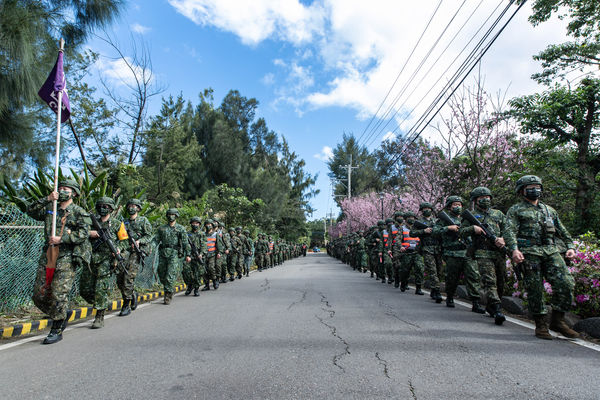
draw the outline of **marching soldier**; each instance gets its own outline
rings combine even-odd
[[[218,260],[221,256],[221,252],[223,251],[222,242],[218,240],[218,234],[216,230],[216,223],[209,219],[204,222],[205,229],[206,245],[207,249],[205,265],[206,274],[204,278],[204,283],[205,285],[202,291],[206,291],[210,290],[210,281],[213,280],[213,287],[216,291],[219,287]]]
[[[115,203],[111,197],[102,197],[96,201],[96,210],[99,215],[98,221],[99,226],[89,232],[93,251],[91,259],[90,268],[83,268],[80,280],[80,295],[96,309],[96,316],[91,328],[96,329],[104,327],[104,315],[109,303],[110,277],[114,272],[118,262],[116,257],[120,254],[126,261],[129,257],[129,244],[122,232],[122,222],[110,215],[115,210]],[[114,254],[111,248],[111,241],[118,253]],[[125,263],[120,263],[118,268],[126,268]]]
[[[254,250],[254,245],[250,236],[250,230],[244,230],[243,233],[245,237],[243,245],[244,261],[244,265],[243,265],[245,276],[248,277],[251,268]]]
[[[190,254],[186,257],[182,272],[183,279],[187,287],[184,295],[190,295],[193,289],[194,296],[199,296],[200,281],[205,274],[204,261],[206,254],[206,238],[201,229],[202,220],[196,216],[190,219],[191,231],[187,234],[190,247]]]
[[[58,190],[28,206],[27,213],[33,218],[44,222],[45,243],[43,252],[39,260],[34,286],[32,299],[35,305],[52,319],[51,329],[42,344],[52,344],[62,340],[62,336],[67,324],[68,296],[75,282],[76,273],[82,266],[87,267],[90,261],[91,251],[89,240],[89,229],[91,222],[89,214],[82,208],[73,203],[74,198],[80,195],[79,185],[74,180],[65,180],[58,183]],[[57,231],[55,236],[51,236],[53,207],[52,203],[55,199],[58,203],[56,220]],[[50,249],[54,247],[58,252],[54,256]]]
[[[190,246],[187,237],[187,233],[184,227],[176,222],[179,212],[176,208],[171,208],[166,212],[167,223],[159,228],[155,239],[159,244],[159,262],[157,271],[160,281],[164,288],[164,304],[169,305],[172,299],[174,290],[174,285],[181,263],[181,259],[189,256],[190,252]]]
[[[149,252],[150,243],[152,239],[152,226],[146,217],[138,215],[142,208],[142,202],[138,199],[130,199],[126,205],[129,218],[125,221],[125,225],[130,244],[129,257],[126,264],[126,268],[118,270],[117,277],[117,285],[122,293],[123,304],[119,316],[126,316],[137,308],[137,295],[134,290],[134,285],[135,279],[144,258]]]
[[[425,295],[421,288],[423,279],[423,259],[421,254],[420,239],[416,236],[411,234],[411,229],[416,217],[412,211],[406,211],[403,216],[405,223],[402,227],[402,231],[397,241],[395,246],[400,248],[401,254],[402,252],[400,274],[400,288],[403,293],[408,286],[409,276],[414,267],[414,273],[416,289],[415,295]]]
[[[528,306],[534,317],[536,326],[535,336],[542,339],[552,340],[545,318],[547,311],[544,305],[544,293],[543,278],[552,285],[553,294],[551,298],[552,312],[550,328],[570,338],[576,338],[580,335],[568,326],[564,319],[564,315],[571,307],[573,299],[574,280],[567,268],[556,244],[556,238],[561,238],[568,250],[564,256],[572,259],[575,255],[573,242],[569,233],[560,220],[556,210],[540,201],[543,190],[542,181],[538,176],[526,175],[517,180],[515,190],[522,200],[507,211],[505,237],[506,245],[512,256],[512,260],[521,271],[525,288],[528,294]]]

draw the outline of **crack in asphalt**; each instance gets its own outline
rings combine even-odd
[[[414,400],[417,400],[417,395],[416,397],[415,389],[410,379],[408,379],[408,383],[409,389]]]
[[[302,292],[302,296],[300,300],[292,302],[288,307],[287,309],[290,310],[292,307],[305,301],[307,297],[308,292],[309,291],[305,290],[303,291]]]
[[[379,301],[379,305],[385,307],[385,312],[384,310],[385,315],[390,316],[406,324],[416,328],[420,329],[422,328],[418,325],[409,321],[405,320],[401,318],[396,314],[391,306],[381,301]]]
[[[340,359],[345,356],[351,354],[350,350],[350,346],[348,342],[337,333],[337,328],[333,325],[327,323],[321,316],[315,315],[319,322],[325,326],[330,330],[331,335],[338,339],[344,346],[344,351],[340,353],[334,355],[332,360],[333,364],[344,372],[346,372],[345,368],[339,364]],[[325,304],[325,308],[321,307],[321,310],[329,314],[329,318],[334,318],[335,312],[326,297],[323,293],[319,292],[319,294],[321,297],[321,303]]]
[[[270,282],[266,277],[264,281],[261,285],[261,292],[262,292],[266,291],[270,289]]]
[[[388,368],[387,360],[382,359],[379,354],[379,352],[376,352],[375,355],[380,365],[382,365],[384,368],[384,375],[388,378],[390,378]]]

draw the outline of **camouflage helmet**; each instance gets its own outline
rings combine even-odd
[[[429,208],[433,210],[433,208],[434,208],[432,204],[428,202],[421,202],[419,206],[419,211],[420,211],[426,208]]]
[[[394,216],[395,219],[399,218],[397,217],[402,217],[403,212],[401,211],[395,211],[393,216]]]
[[[110,206],[113,211],[115,208],[115,204],[113,199],[105,196],[106,197],[100,197],[96,202],[96,207],[98,207],[102,205],[106,205]]]
[[[462,204],[464,203],[461,197],[456,195],[451,195],[453,196],[450,196],[446,199],[445,206],[443,207],[448,208],[452,203],[456,202],[460,202]]]
[[[233,227],[229,227],[228,230],[228,232],[235,232],[235,228]]]
[[[167,216],[172,214],[173,215],[177,215],[175,216],[179,217],[179,212],[177,208],[169,208],[166,213]]]
[[[243,231],[244,236],[245,235],[249,235],[250,233],[250,231],[246,229],[244,230]]]
[[[142,206],[142,202],[138,199],[135,198],[129,199],[125,206],[133,205],[138,206],[141,210]]]
[[[235,231],[238,233],[242,232],[242,228],[243,227],[239,226],[235,228]]]
[[[490,190],[486,187],[476,187],[471,191],[470,196],[470,200],[472,201],[479,197],[484,196],[488,196],[492,197],[492,194]]]
[[[542,180],[538,176],[532,175],[526,175],[518,179],[516,183],[515,190],[516,193],[520,193],[523,188],[528,185],[537,184],[538,184],[542,186]]]
[[[214,221],[211,219],[207,219],[204,223],[205,228],[208,225],[214,226]]]
[[[383,220],[378,220],[377,222],[377,226],[383,226],[385,225],[385,221]]]
[[[200,224],[202,224],[202,221],[200,217],[196,216],[195,216],[190,219],[190,224],[194,222],[196,222]]]
[[[410,211],[406,211],[404,214],[404,218],[408,218],[410,217],[415,218],[416,216],[414,212]]]
[[[79,197],[80,193],[80,187],[78,183],[75,180],[71,179],[65,179],[67,180],[60,181],[58,185],[58,187],[68,187],[72,189]]]
[[[223,222],[222,221],[218,221],[218,226],[224,228],[225,226]]]
[[[395,221],[391,218],[387,218],[385,221],[385,223],[386,225],[391,224],[395,223],[393,222]]]

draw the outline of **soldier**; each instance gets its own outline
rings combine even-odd
[[[414,268],[415,285],[416,287],[415,295],[425,295],[422,290],[423,272],[424,267],[419,238],[411,234],[411,229],[416,217],[412,211],[406,211],[403,216],[405,223],[402,227],[401,235],[396,242],[396,246],[402,254],[401,260],[400,277],[400,288],[403,293],[408,286],[408,281],[411,270]]]
[[[267,243],[268,247],[267,258],[267,267],[270,268],[274,267],[274,257],[275,245],[273,239],[271,235],[269,235],[268,238]]]
[[[219,287],[219,273],[217,260],[221,257],[222,248],[222,244],[218,239],[218,234],[216,230],[216,223],[210,219],[209,219],[204,222],[207,251],[205,265],[206,274],[204,278],[204,283],[205,285],[202,291],[206,291],[210,290],[210,281],[213,280],[213,287],[216,291]]]
[[[90,262],[91,252],[89,241],[89,228],[91,221],[89,214],[82,208],[74,204],[73,199],[81,194],[79,186],[74,180],[65,180],[58,183],[58,191],[54,191],[48,196],[32,203],[28,207],[27,213],[33,218],[44,222],[45,244],[39,262],[35,280],[32,299],[35,305],[53,320],[50,332],[44,340],[42,344],[52,344],[62,340],[62,336],[67,324],[68,296],[74,284],[77,270]],[[59,250],[54,268],[48,265],[48,250],[52,245]],[[57,231],[55,236],[51,236],[53,207],[52,203],[54,199],[58,201],[56,225]]]
[[[435,300],[438,304],[442,302],[442,298],[440,290],[440,279],[442,275],[442,267],[441,250],[438,238],[433,235],[433,228],[436,221],[433,216],[433,205],[427,202],[422,202],[418,208],[423,217],[418,221],[427,226],[427,228],[410,230],[412,236],[417,236],[420,238],[422,255],[424,264],[424,272],[427,277],[427,281],[431,290],[430,297]]]
[[[480,278],[477,269],[476,264],[467,254],[468,242],[469,236],[473,234],[473,227],[462,228],[462,219],[461,217],[463,202],[460,196],[449,196],[446,200],[444,210],[438,215],[439,219],[434,228],[434,234],[441,237],[443,253],[447,268],[446,287],[447,298],[446,303],[447,307],[455,308],[453,299],[462,273],[465,280],[468,295],[472,302],[472,311],[483,314],[486,311],[479,305],[479,282]],[[450,219],[446,221],[439,216],[443,213]]]
[[[176,222],[179,212],[176,208],[170,208],[166,213],[166,217],[168,223],[159,227],[155,240],[159,243],[159,262],[157,271],[160,281],[164,288],[164,304],[169,305],[172,299],[174,290],[174,285],[181,263],[181,259],[189,256],[190,252],[190,245],[187,238],[187,233],[184,227]]]
[[[378,229],[378,237],[379,241],[377,242],[379,262],[379,276],[381,279],[382,283],[386,283],[386,275],[390,281],[393,275],[392,266],[392,252],[390,236],[386,227],[385,221],[381,220],[377,221]]]
[[[555,238],[560,237],[567,247],[566,258],[573,258],[575,254],[572,238],[560,220],[556,211],[539,200],[543,191],[542,181],[538,176],[525,175],[516,182],[515,192],[522,197],[522,201],[512,206],[507,212],[505,237],[506,245],[512,256],[512,260],[521,271],[525,288],[528,294],[528,306],[534,317],[536,326],[535,336],[542,339],[552,340],[545,318],[547,311],[544,305],[544,293],[543,278],[552,285],[553,293],[551,297],[552,312],[550,328],[570,338],[576,338],[580,335],[568,326],[564,319],[564,315],[571,307],[573,299],[574,280],[564,262],[555,243]]]
[[[229,280],[234,282],[236,275],[236,270],[241,249],[241,243],[240,239],[236,233],[236,229],[234,227],[230,227],[229,230],[230,242],[231,248],[230,253],[228,257],[228,271],[230,276]],[[241,278],[241,271],[237,273],[238,279]]]
[[[374,225],[369,228],[366,238],[367,247],[367,251],[369,259],[369,264],[370,276],[371,278],[375,277],[378,272],[379,261],[377,244],[378,236],[376,233],[377,231],[377,227],[378,226]]]
[[[216,221],[218,225],[218,230],[217,241],[220,242],[222,250],[220,253],[221,257],[217,258],[218,270],[220,271],[220,275],[218,273],[217,278],[220,276],[220,283],[227,283],[228,261],[231,250],[230,235],[226,232],[224,222]]]
[[[493,244],[484,232],[480,227],[474,227],[473,244],[473,253],[481,278],[481,285],[487,300],[486,311],[494,318],[496,325],[501,325],[506,319],[501,310],[501,292],[499,288],[504,286],[505,258],[503,233],[505,228],[505,216],[501,211],[491,208],[492,193],[487,187],[477,187],[471,191],[470,199],[474,204],[474,217],[482,224],[496,237]],[[464,220],[466,226],[472,225],[468,220]]]
[[[262,270],[265,266],[265,261],[267,249],[266,248],[266,242],[264,239],[264,234],[259,232],[257,240],[255,244],[255,254],[257,267],[259,272],[262,272]]]
[[[201,224],[202,222],[200,217],[195,216],[190,219],[191,231],[187,234],[190,247],[190,254],[186,257],[182,272],[183,280],[187,286],[185,294],[187,296],[193,291],[195,297],[199,296],[199,290],[201,278],[205,275],[204,260],[206,256],[207,249],[205,236],[201,229]]]
[[[115,210],[115,203],[111,197],[102,197],[97,200],[95,207],[99,215],[98,221],[107,239],[102,238],[103,233],[96,230],[89,231],[93,251],[91,259],[90,268],[83,268],[80,280],[80,295],[96,309],[96,316],[91,328],[96,329],[104,327],[104,315],[109,303],[110,279],[115,270],[117,263],[116,256],[111,250],[107,240],[112,241],[118,252],[126,261],[129,257],[129,244],[126,238],[119,240],[122,222],[110,215]],[[119,268],[127,268],[122,263]]]
[[[251,238],[249,230],[244,230],[243,233],[245,237],[243,245],[244,263],[243,265],[245,276],[248,277],[251,268],[254,250],[254,246]]]
[[[129,257],[127,260],[126,268],[117,271],[117,285],[122,293],[123,304],[119,316],[126,316],[137,308],[137,295],[134,290],[134,285],[136,276],[142,263],[143,259],[149,252],[150,243],[152,239],[152,226],[146,217],[138,215],[142,208],[142,204],[140,200],[135,198],[129,200],[126,205],[129,218],[125,221],[125,225],[130,243]]]
[[[362,230],[358,232],[358,237],[356,241],[357,259],[358,263],[357,263],[359,271],[363,273],[367,272],[368,265],[368,261],[366,249],[366,241],[364,236],[364,232]]]

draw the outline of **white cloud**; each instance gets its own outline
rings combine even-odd
[[[264,85],[269,86],[273,85],[275,81],[275,75],[272,73],[269,73],[265,74],[261,80],[261,81]]]
[[[265,40],[273,40],[291,44],[296,49],[290,58],[278,58],[272,62],[287,74],[286,87],[274,87],[278,103],[284,102],[293,105],[299,114],[310,108],[337,106],[355,109],[359,119],[366,119],[375,114],[412,50],[437,5],[436,1],[412,2],[371,0],[366,7],[364,0],[315,0],[308,5],[298,0],[257,0],[242,3],[234,0],[169,0],[170,4],[180,13],[200,25],[210,25],[234,34],[245,44],[256,45]],[[402,113],[413,112],[400,131],[408,129],[411,122],[425,111],[486,29],[482,29],[460,57],[460,52],[494,10],[498,2],[468,0],[445,33],[444,29],[458,8],[458,2],[443,2],[432,23],[392,90],[379,115],[383,114],[389,107]],[[526,18],[531,14],[530,5],[526,5],[517,15],[486,55],[481,64],[481,73],[486,76],[487,87],[492,93],[510,87],[508,97],[531,92],[539,89],[530,79],[531,74],[539,70],[539,64],[533,61],[531,56],[545,48],[547,44],[564,41],[564,22],[553,20],[533,28]],[[431,53],[419,71],[417,67],[431,49]],[[490,21],[494,19],[505,5],[503,2]],[[442,37],[437,47],[431,48],[438,37]],[[450,65],[457,56],[460,61]],[[381,133],[394,127],[393,123]],[[509,13],[517,8],[512,6]]]
[[[130,26],[131,30],[135,32],[143,35],[150,31],[151,28],[144,26],[138,23],[135,23]]]
[[[140,76],[142,72],[140,67],[135,65],[130,57],[125,57],[125,60],[121,59],[104,61],[104,62],[98,61],[96,65],[102,75],[106,77],[117,85],[126,85],[133,86],[137,84],[132,69]]]
[[[333,152],[332,148],[328,146],[324,146],[321,151],[320,153],[314,155],[314,157],[322,161],[326,162],[333,158]]]
[[[382,137],[382,141],[394,141],[394,139],[398,136],[391,131],[389,131]]]

